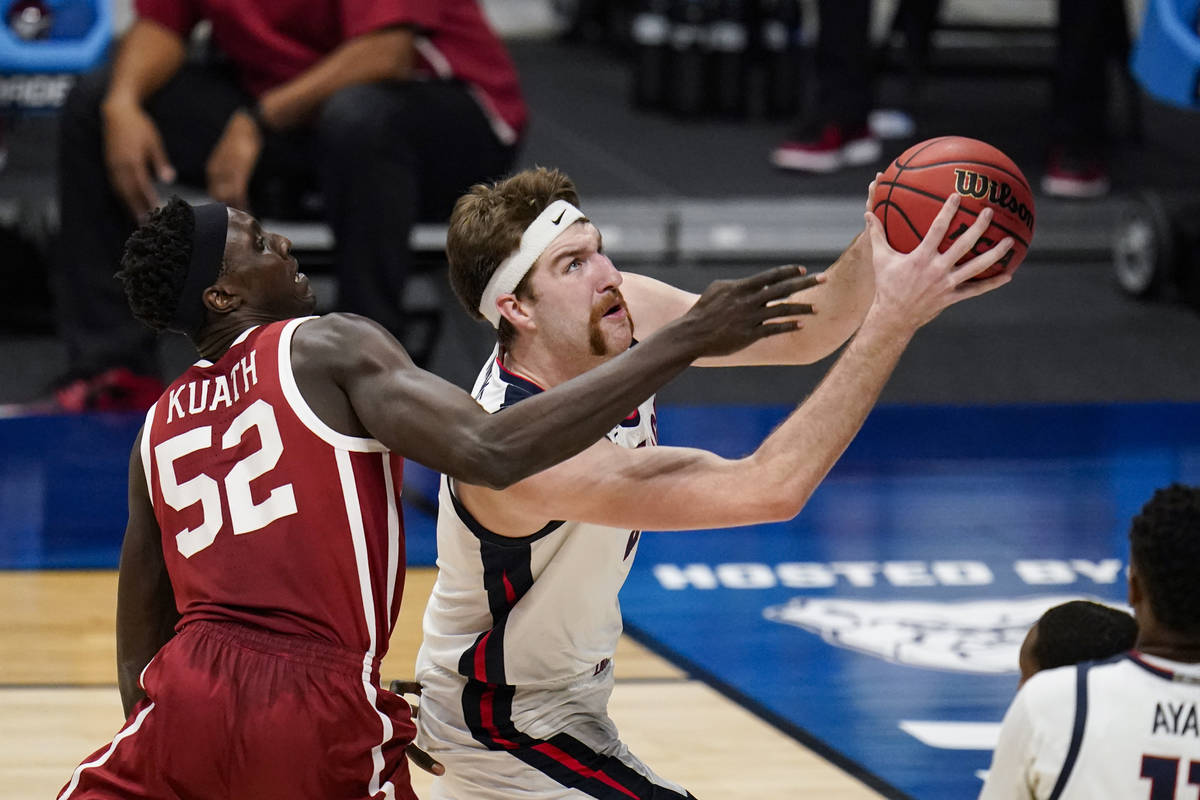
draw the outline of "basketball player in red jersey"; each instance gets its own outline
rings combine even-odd
[[[406,701],[380,688],[378,671],[403,593],[404,542],[399,499],[404,456],[474,484],[502,488],[588,447],[660,385],[698,356],[729,352],[770,334],[796,329],[805,305],[774,302],[816,282],[793,266],[710,288],[693,314],[612,364],[505,415],[489,415],[464,392],[413,365],[401,346],[376,323],[350,315],[308,317],[314,298],[285,237],[265,232],[254,218],[219,204],[195,208],[175,199],[129,239],[119,275],[135,315],[154,328],[188,333],[202,356],[151,407],[130,459],[128,524],[120,565],[117,626],[119,687],[128,720],[115,739],[75,769],[60,798],[217,798],[257,800],[412,797],[405,751],[415,734]]]

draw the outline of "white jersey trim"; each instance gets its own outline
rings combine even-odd
[[[396,578],[399,570],[400,532],[400,516],[396,501],[395,482],[389,453],[381,454],[387,501],[387,613],[390,621],[393,606]]]
[[[313,433],[328,444],[337,449],[355,452],[376,452],[387,451],[386,446],[372,438],[358,437],[344,434],[334,430],[321,420],[306,402],[297,386],[291,365],[290,348],[293,335],[298,326],[309,320],[317,318],[312,316],[290,320],[286,325],[280,335],[278,359],[280,383],[285,398],[298,419]]]
[[[130,725],[121,731],[115,736],[107,749],[95,760],[81,764],[76,768],[66,789],[60,796],[59,800],[66,800],[78,786],[83,770],[93,767],[102,766],[111,756],[119,742],[137,732],[150,711],[154,709],[156,703],[152,702],[141,711],[134,719]]]
[[[362,679],[365,697],[382,723],[382,741],[371,748],[372,772],[368,786],[369,794],[373,796],[381,791],[381,776],[384,766],[382,747],[392,738],[393,732],[390,718],[379,709],[377,702],[378,695],[372,680],[377,639],[376,618],[370,575],[369,562],[364,525],[353,468],[349,453],[339,449],[335,455],[352,542],[368,640],[368,650],[364,653]],[[394,797],[394,789],[390,782],[384,782],[382,789],[387,797]]]
[[[152,473],[150,460],[151,456],[150,437],[155,412],[157,405],[157,400],[147,412],[140,442],[140,454],[145,478],[148,497],[152,503],[153,498],[151,477]]]

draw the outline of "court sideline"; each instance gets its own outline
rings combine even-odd
[[[0,572],[0,607],[11,610],[0,631],[0,651],[7,654],[0,667],[0,794],[11,800],[54,797],[85,757],[110,741],[123,721],[116,687],[114,630],[116,574],[112,571]],[[616,660],[617,687],[610,710],[632,749],[663,774],[685,784],[698,797],[794,798],[797,786],[828,800],[869,800],[883,796],[815,755],[768,724],[626,637],[622,640]],[[386,679],[410,676],[420,633],[420,615],[435,576],[434,568],[409,569],[402,611],[382,673]],[[430,776],[414,771],[414,785],[420,797],[429,797]]]

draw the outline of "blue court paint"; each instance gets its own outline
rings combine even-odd
[[[129,456],[136,436],[145,418],[142,414],[112,413],[0,419],[0,569],[116,568],[127,517],[127,491]],[[428,502],[436,504],[438,475],[419,465],[406,462],[403,497],[409,565],[432,565],[436,557],[435,521]]]
[[[889,796],[941,800],[975,797],[990,759],[987,723],[999,723],[1016,687],[1016,649],[1028,625],[1045,607],[1075,596],[1122,602],[1128,521],[1155,488],[1176,480],[1200,484],[1200,406],[1196,405],[1111,406],[878,409],[800,516],[790,523],[721,531],[645,534],[621,599],[629,631],[844,765],[860,771]],[[0,568],[115,567],[124,525],[128,454],[142,417],[135,414],[0,420]],[[696,445],[734,457],[748,452],[784,418],[784,408],[660,408],[659,425],[663,443]],[[404,491],[409,564],[433,564],[437,474],[408,463]]]
[[[0,568],[82,568],[115,566],[126,520],[128,468],[132,444],[145,416],[138,414],[95,414],[74,416],[0,419]]]
[[[789,523],[710,532],[646,533],[621,600],[628,629],[660,651],[676,657],[729,693],[830,752],[843,764],[874,776],[888,795],[932,800],[975,797],[981,785],[976,773],[990,764],[985,723],[998,723],[1016,689],[1016,651],[1027,627],[1045,608],[1075,596],[1122,603],[1128,521],[1155,488],[1175,480],[1200,483],[1200,407],[1175,405],[1100,407],[882,408],[873,413],[863,431],[797,519]],[[743,455],[780,422],[786,409],[667,408],[659,416],[662,442],[708,447],[728,455]]]

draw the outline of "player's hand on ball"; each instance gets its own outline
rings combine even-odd
[[[869,185],[867,197],[865,205],[865,211],[871,212],[873,208],[874,198],[878,183],[883,174],[882,172],[876,172],[873,179]]]
[[[1011,280],[1012,267],[988,278],[975,281],[970,280],[989,269],[1003,258],[1013,245],[1013,238],[1006,237],[994,246],[959,264],[973,249],[991,223],[992,213],[990,209],[983,210],[972,225],[957,238],[943,254],[938,249],[958,208],[959,196],[951,195],[945,202],[919,245],[909,254],[900,253],[889,245],[882,224],[874,214],[868,212],[865,217],[871,241],[877,293],[871,310],[886,323],[896,325],[901,335],[912,333],[950,305],[995,289]]]

